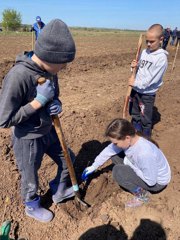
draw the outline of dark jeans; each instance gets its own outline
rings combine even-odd
[[[168,38],[168,40],[164,40],[162,46],[163,49],[166,50],[169,40]]]
[[[156,184],[153,186],[148,186],[141,178],[137,176],[133,169],[129,166],[128,165],[124,165],[123,161],[125,156],[124,153],[120,153],[119,155],[116,155],[110,158],[115,165],[113,168],[112,172],[114,180],[122,187],[132,193],[133,193],[136,188],[139,187],[151,192],[158,192],[165,188],[167,186],[161,186],[163,185]]]
[[[142,132],[146,133],[144,132],[150,131],[150,133],[152,128],[153,114],[153,110],[155,99],[155,95],[151,95],[141,94],[137,92],[134,90],[132,90],[130,98],[129,111],[130,114],[132,118],[132,122],[134,126],[138,123],[141,125],[142,131]],[[140,130],[138,129],[137,129],[138,131]]]
[[[170,44],[171,45],[173,46],[175,42],[176,38],[176,36],[172,36],[172,38]]]
[[[38,188],[38,171],[41,165],[42,160],[44,154],[46,154],[53,159],[58,166],[57,174],[55,178],[60,182],[69,180],[69,175],[66,163],[58,137],[55,131],[54,127],[52,127],[51,132],[46,135],[36,139],[19,139],[13,136],[13,147],[17,163],[21,176],[21,191],[22,199],[27,202],[32,200],[38,195],[36,195]],[[72,151],[69,149],[72,161],[74,161],[75,157]]]

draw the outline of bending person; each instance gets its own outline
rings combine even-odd
[[[170,181],[171,177],[171,172],[170,167],[166,158],[162,152],[155,144],[148,140],[138,135],[137,134],[132,124],[128,121],[124,119],[114,119],[108,126],[106,130],[105,135],[109,138],[112,143],[107,146],[95,159],[94,163],[83,171],[82,178],[85,181],[91,173],[92,174],[96,169],[104,164],[107,160],[112,159],[112,162],[116,165],[113,167],[112,174],[114,179],[119,185],[133,194],[134,196],[131,200],[126,203],[126,207],[136,207],[141,205],[149,201],[150,197],[150,192],[158,192],[164,189]]]

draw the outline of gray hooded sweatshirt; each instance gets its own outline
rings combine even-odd
[[[44,77],[47,79],[53,79],[54,84],[55,88],[55,95],[54,99],[58,99],[59,93],[58,80],[57,76],[53,76],[42,69],[26,55],[19,55],[16,59],[15,65],[13,66],[3,80],[3,84],[2,89],[0,95],[0,128],[9,128],[14,126],[14,133],[17,138],[32,139],[40,137],[46,134],[50,131],[52,125],[52,121],[50,116],[47,111],[46,106],[38,110],[33,109],[30,103],[36,96],[37,92],[36,89],[37,85],[37,81],[39,77]]]
[[[146,50],[143,50],[139,60],[138,69],[135,80],[134,84],[133,89],[142,94],[152,95],[156,95],[155,94],[159,88],[163,83],[162,77],[165,72],[167,68],[168,64],[167,58],[168,52],[163,49],[159,49],[151,53],[148,49],[144,49]]]

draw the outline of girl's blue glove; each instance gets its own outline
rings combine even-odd
[[[62,112],[62,105],[60,101],[58,100],[53,100],[52,102],[48,104],[47,109],[48,113],[51,115],[56,115]]]
[[[82,180],[85,181],[87,180],[89,175],[93,173],[96,169],[92,166],[90,166],[86,168],[85,169],[82,174],[81,177]]]

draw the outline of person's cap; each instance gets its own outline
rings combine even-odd
[[[41,22],[41,17],[39,16],[37,16],[36,19],[37,22]]]
[[[40,34],[37,39],[35,45],[34,53],[42,60],[47,62],[57,64],[70,62],[74,60],[76,50],[75,45],[75,43],[68,27],[64,22],[58,19],[55,19],[50,22],[45,26]]]

